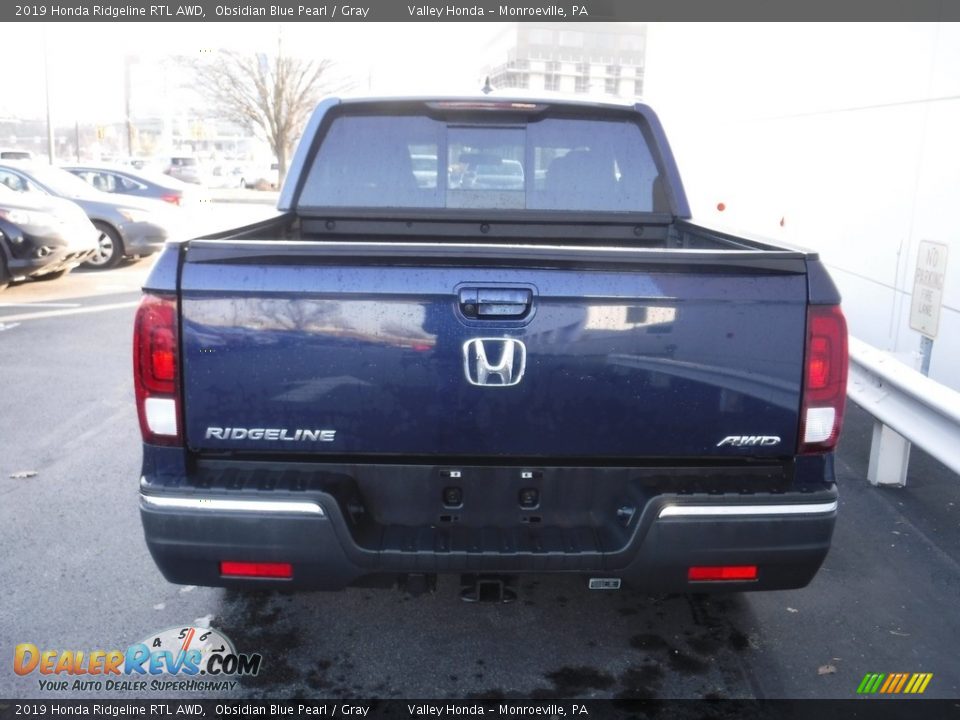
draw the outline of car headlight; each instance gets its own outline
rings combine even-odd
[[[12,223],[19,225],[31,225],[39,227],[51,227],[59,224],[59,220],[54,216],[48,213],[34,211],[30,212],[17,209],[8,209],[0,208],[0,216]]]
[[[144,210],[125,208],[118,209],[118,213],[128,221],[131,222],[147,222],[152,220],[154,216],[151,212]]]

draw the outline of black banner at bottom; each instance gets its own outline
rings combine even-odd
[[[666,720],[898,720],[902,718],[922,717],[940,720],[960,719],[960,700],[890,699],[861,698],[856,700],[469,700],[262,700],[248,701],[226,700],[134,700],[130,701],[82,699],[0,700],[0,720],[87,717],[174,720],[196,717],[217,720],[229,718],[300,718],[358,720],[378,720],[382,718],[409,718],[413,720],[452,720],[484,717],[499,720],[517,720],[536,718],[596,720],[608,718]]]

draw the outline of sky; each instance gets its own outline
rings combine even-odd
[[[51,104],[55,119],[69,117],[67,123],[118,120],[123,117],[123,57],[128,54],[157,58],[167,55],[188,55],[219,48],[256,51],[273,49],[279,33],[291,53],[335,60],[340,71],[354,78],[358,89],[377,92],[476,91],[483,46],[504,24],[496,23],[205,23],[18,23],[16,33],[3,33],[5,57],[24,59],[15,72],[0,73],[0,116],[42,117],[45,111],[43,49],[46,45],[49,65]]]

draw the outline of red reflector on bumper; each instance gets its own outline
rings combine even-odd
[[[222,576],[245,577],[288,578],[292,578],[292,565],[288,563],[258,563],[221,561],[220,570]]]
[[[753,580],[757,579],[757,566],[696,566],[689,568],[688,575],[688,581],[712,581]]]

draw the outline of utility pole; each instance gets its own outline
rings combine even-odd
[[[47,31],[45,27],[42,31],[42,46],[44,61],[44,70],[46,111],[47,145],[49,162],[52,166],[55,162],[55,152],[54,131],[51,116],[50,84],[49,73],[49,60],[47,36]]]
[[[128,54],[124,58],[124,91],[125,113],[127,144],[127,153],[128,157],[133,157],[134,131],[131,115],[131,65],[138,59]]]

